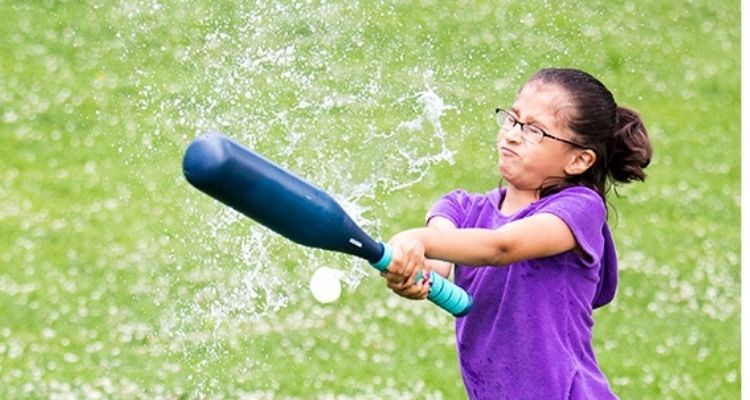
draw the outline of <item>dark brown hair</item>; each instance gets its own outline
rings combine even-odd
[[[568,186],[579,185],[586,186],[594,190],[604,198],[611,183],[626,183],[637,180],[644,181],[646,176],[644,169],[649,165],[652,155],[652,149],[646,129],[638,113],[630,109],[617,105],[611,92],[598,80],[588,73],[575,69],[542,69],[532,76],[526,84],[539,83],[556,85],[565,91],[571,107],[563,107],[560,111],[560,116],[570,129],[575,132],[577,142],[596,153],[596,161],[587,171],[580,175],[560,177],[546,180],[539,189],[541,197],[557,192]]]

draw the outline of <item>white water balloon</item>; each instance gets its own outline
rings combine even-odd
[[[341,296],[341,281],[342,271],[327,267],[324,266],[317,269],[312,275],[310,279],[310,290],[317,301],[321,303],[330,303],[335,301]]]

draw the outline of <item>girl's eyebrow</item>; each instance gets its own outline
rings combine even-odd
[[[528,124],[536,126],[539,128],[546,130],[547,129],[545,125],[531,116],[530,121],[524,122],[524,124]],[[520,116],[518,109],[514,106],[513,105],[510,109],[511,112],[517,116]]]

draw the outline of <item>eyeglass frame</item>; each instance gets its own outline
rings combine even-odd
[[[495,110],[496,122],[500,129],[507,129],[508,132],[517,126],[520,126],[521,133],[524,134],[524,139],[529,132],[525,132],[525,127],[528,126],[536,129],[542,134],[542,138],[535,144],[541,143],[544,137],[545,137],[583,149],[589,148],[580,144],[548,133],[543,129],[535,125],[521,122],[508,111],[501,108],[496,108]],[[509,129],[505,128],[504,124],[500,124],[499,118],[501,113],[505,115],[505,119],[510,121],[512,125]]]

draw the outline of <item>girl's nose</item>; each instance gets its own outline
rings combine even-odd
[[[520,124],[516,124],[516,125],[511,128],[511,129],[503,131],[501,131],[501,135],[504,136],[507,141],[520,142],[520,141],[522,137],[522,133]]]

